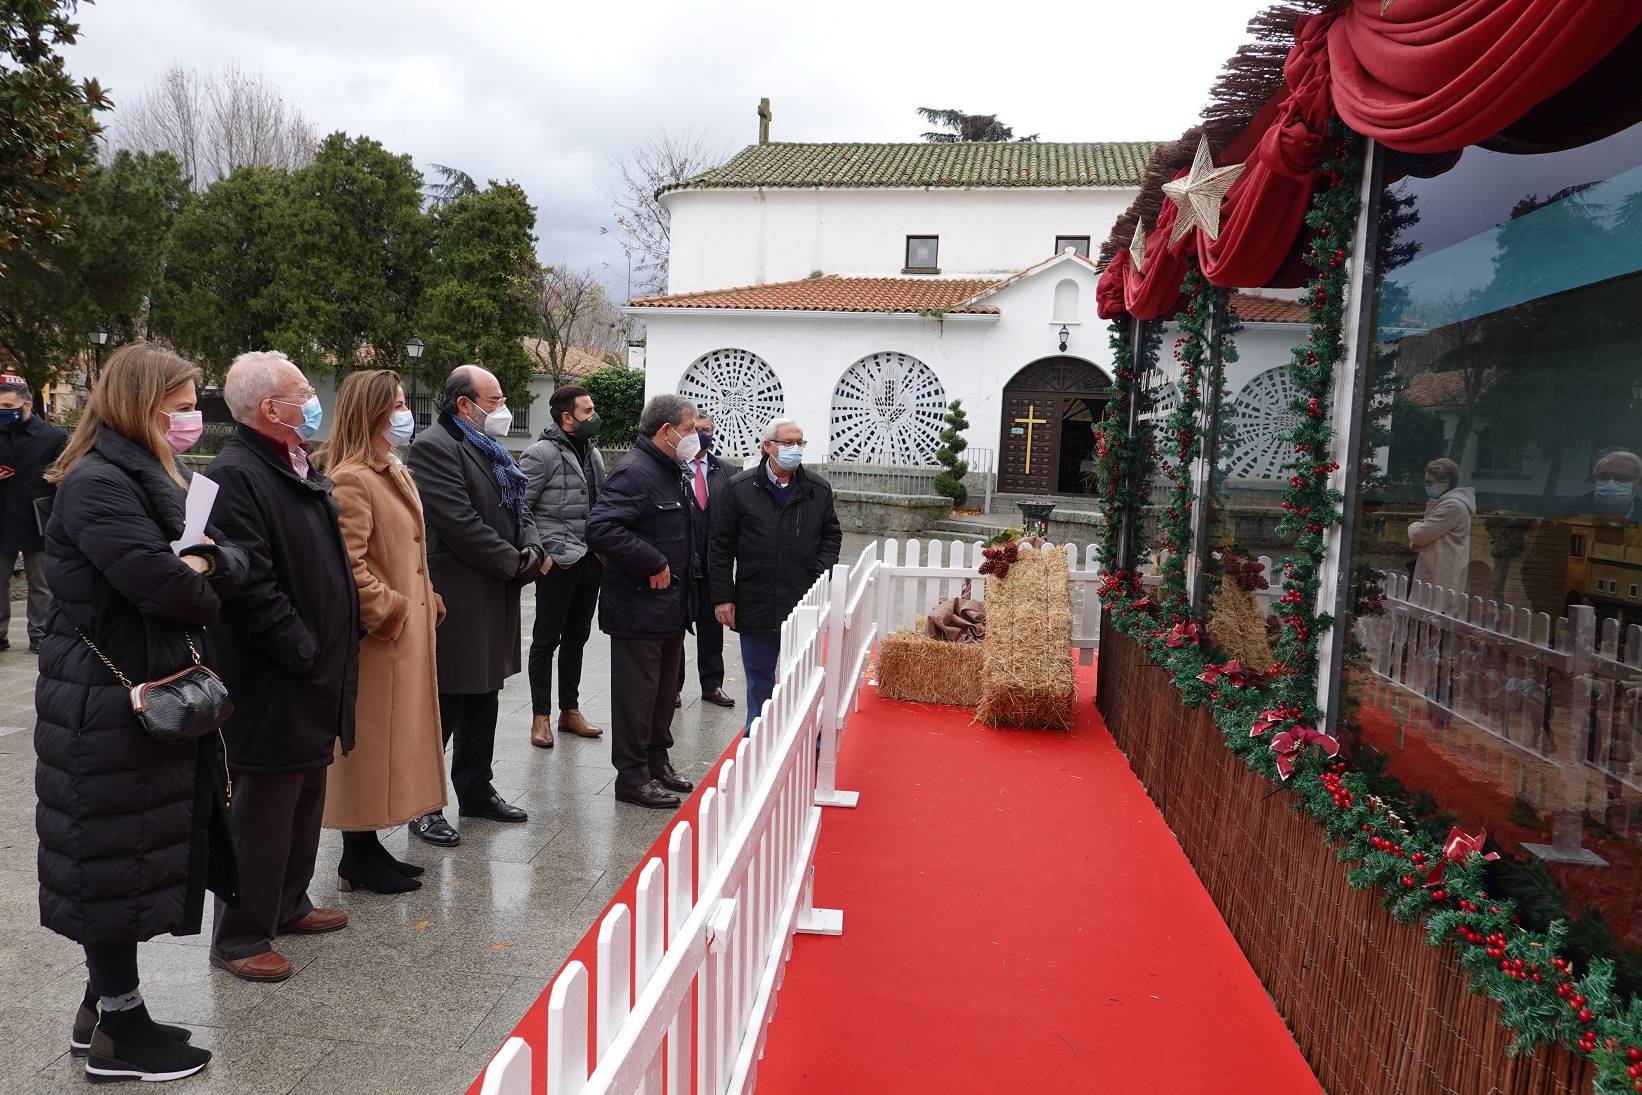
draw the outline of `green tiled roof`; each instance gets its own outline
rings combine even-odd
[[[750,145],[720,166],[662,190],[771,187],[1129,187],[1141,185],[1148,160],[1158,145],[1152,142],[1046,142],[976,143],[777,143]]]

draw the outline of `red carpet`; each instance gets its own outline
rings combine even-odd
[[[757,1079],[762,1093],[1040,1093],[1318,1093],[1322,1091],[1171,834],[1108,735],[1089,699],[1094,673],[1080,672],[1080,723],[1072,734],[993,730],[970,724],[970,711],[878,701],[871,688],[848,731],[840,764],[841,785],[863,793],[859,809],[826,811],[817,862],[816,904],[846,911],[842,938],[798,937]]]

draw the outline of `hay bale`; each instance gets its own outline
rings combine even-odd
[[[1268,640],[1264,618],[1253,593],[1244,590],[1227,579],[1212,597],[1208,627],[1210,635],[1232,657],[1257,670],[1263,671],[1271,667],[1275,660]]]
[[[995,726],[1067,729],[1074,723],[1075,684],[1071,650],[1071,616],[1066,553],[1064,547],[1022,549],[1004,579],[990,579],[986,593],[988,627],[977,720]]]
[[[940,641],[911,629],[893,633],[879,644],[877,669],[878,691],[881,698],[945,705],[975,707],[980,700],[983,644]]]

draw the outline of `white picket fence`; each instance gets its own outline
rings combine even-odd
[[[1540,854],[1549,859],[1590,863],[1595,857],[1581,847],[1584,814],[1599,818],[1623,835],[1642,830],[1642,627],[1630,626],[1622,636],[1616,620],[1597,621],[1592,607],[1575,605],[1564,618],[1409,580],[1405,574],[1384,572],[1385,614],[1359,618],[1357,628],[1371,659],[1375,685],[1367,698],[1391,716],[1400,742],[1413,731],[1493,782],[1553,815],[1553,843]]]
[[[783,625],[776,689],[761,715],[701,795],[696,827],[681,821],[670,833],[665,857],[653,857],[638,870],[634,907],[616,903],[598,924],[595,969],[572,960],[552,982],[547,1009],[547,1095],[735,1093],[751,1091],[794,933],[841,935],[844,912],[813,907],[813,865],[823,806],[852,807],[859,796],[836,787],[837,750],[879,638],[961,590],[964,578],[972,579],[972,597],[985,599],[978,545],[889,541],[869,545],[852,565],[841,563],[819,578]],[[1099,640],[1096,549],[1068,550],[1075,642],[1088,658]],[[514,1036],[494,1056],[483,1076],[480,1095],[531,1095],[532,1050],[526,1040]]]

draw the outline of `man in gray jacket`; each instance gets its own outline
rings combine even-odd
[[[603,731],[589,724],[578,709],[583,652],[597,607],[603,567],[599,558],[588,550],[585,538],[586,516],[604,486],[606,471],[595,442],[601,424],[591,395],[581,386],[569,385],[557,389],[548,400],[552,419],[535,443],[523,453],[519,462],[527,480],[525,499],[552,565],[536,582],[537,608],[528,665],[533,711],[530,742],[540,748],[553,748],[552,676],[554,656],[557,651],[559,681],[558,732],[597,739]]]

